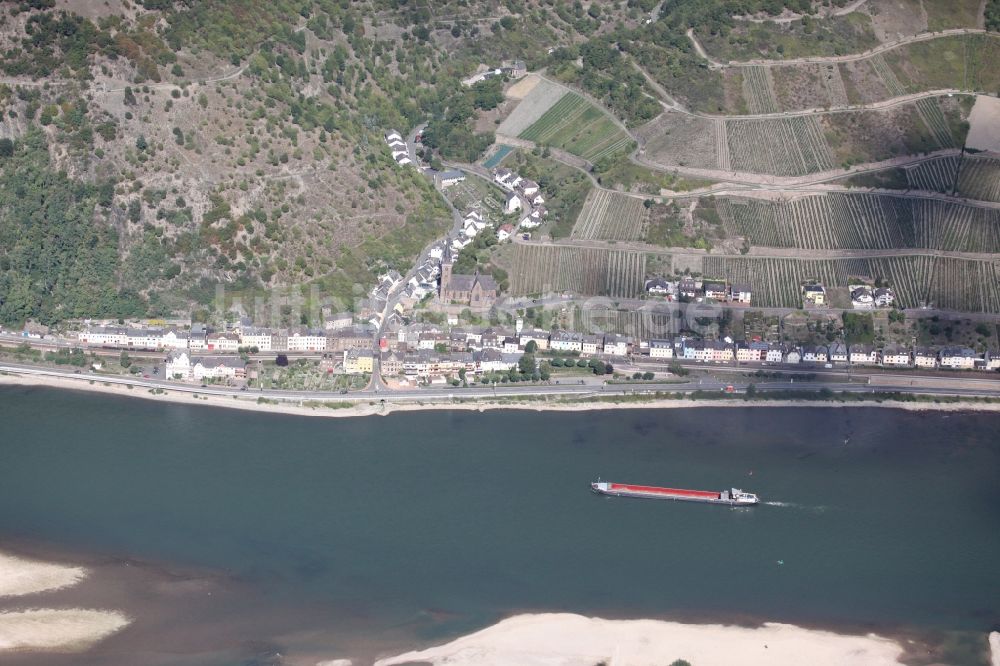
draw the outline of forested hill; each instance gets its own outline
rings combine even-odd
[[[25,0],[0,5],[0,162],[3,206],[0,216],[0,318],[5,323],[83,316],[184,313],[210,306],[217,284],[246,297],[285,285],[314,285],[349,306],[351,295],[366,291],[378,272],[390,267],[405,271],[420,248],[449,227],[452,215],[429,181],[412,169],[398,169],[383,146],[382,133],[392,127],[405,132],[426,121],[425,143],[431,163],[475,161],[494,140],[489,112],[502,100],[499,80],[466,87],[460,81],[480,68],[516,58],[592,95],[631,127],[642,125],[663,111],[647,75],[686,98],[714,100],[703,88],[713,80],[684,32],[690,27],[716,47],[738,53],[766,51],[773,39],[747,31],[744,16],[797,16],[794,31],[810,32],[800,48],[850,50],[867,46],[875,32],[873,15],[823,18],[846,1],[814,4],[805,0],[706,0],[587,2],[540,0],[410,2],[396,0]],[[868,0],[876,8],[889,0]]]

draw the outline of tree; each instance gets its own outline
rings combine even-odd
[[[646,372],[642,374],[642,379],[646,380],[650,380],[654,379],[655,376],[653,372]]]
[[[127,369],[133,364],[127,352],[123,350],[120,354],[119,361],[121,367]]]
[[[144,135],[139,135],[136,140],[135,145],[138,150],[144,152],[148,149],[148,144],[147,140]]]
[[[529,354],[533,354],[537,352],[538,346],[535,340],[530,340],[525,346],[525,352]]]
[[[542,363],[539,372],[539,378],[544,381],[548,381],[551,376],[551,366],[547,363]]]
[[[680,377],[687,376],[690,371],[685,368],[676,360],[671,362],[669,369],[671,373],[675,375]]]
[[[754,383],[750,383],[747,387],[746,392],[746,399],[752,399],[756,395],[757,391],[756,387]]]
[[[14,145],[12,140],[8,138],[2,138],[0,141],[0,157],[11,157],[14,152]]]
[[[532,374],[535,370],[535,358],[533,354],[529,353],[524,353],[518,362],[518,369],[521,374]]]
[[[275,361],[276,365],[280,367],[285,367],[289,365],[289,360],[287,355],[283,354],[277,354]]]

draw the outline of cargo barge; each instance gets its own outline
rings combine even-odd
[[[759,504],[759,499],[756,494],[745,492],[740,489],[732,488],[728,490],[716,491],[689,490],[651,486],[605,482],[599,480],[591,483],[591,488],[594,493],[612,496],[698,502],[714,504],[723,504],[731,506],[749,506]]]

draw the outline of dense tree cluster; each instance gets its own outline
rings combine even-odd
[[[52,170],[44,134],[34,129],[15,144],[12,156],[0,161],[0,323],[15,324],[30,318],[48,324],[65,317],[138,315],[145,313],[146,304],[136,293],[118,289],[119,262],[117,234],[107,222],[95,219],[100,187],[71,180],[66,174]]]

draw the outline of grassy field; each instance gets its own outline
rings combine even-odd
[[[550,108],[535,122],[521,133],[519,137],[541,144],[559,148],[594,162],[628,149],[632,143],[627,134],[621,129],[601,110],[576,93],[569,92]]]
[[[979,27],[979,14],[980,0],[947,0],[945,1],[932,1],[922,3],[927,14],[928,30],[937,31],[951,28],[972,27]]]
[[[893,157],[925,153],[962,144],[968,128],[964,121],[968,114],[957,98],[935,98],[877,111],[868,110],[824,115],[820,119],[827,142],[833,150],[835,164],[843,166],[885,160]]]

